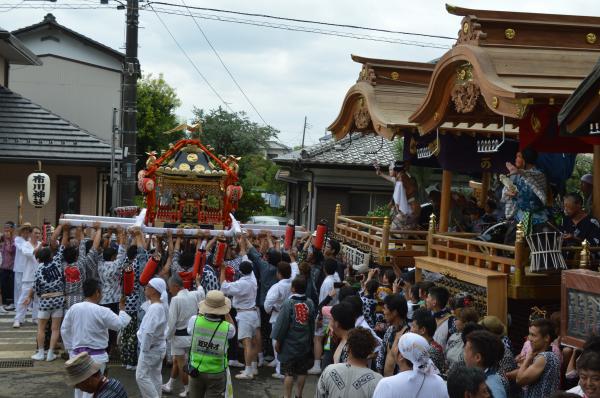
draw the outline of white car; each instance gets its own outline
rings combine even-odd
[[[247,222],[248,224],[267,225],[286,225],[288,221],[288,219],[284,217],[270,216],[251,216]]]

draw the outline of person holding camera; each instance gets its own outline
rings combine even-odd
[[[187,330],[192,337],[192,344],[188,355],[189,359],[184,369],[189,376],[189,397],[194,398],[223,398],[227,383],[227,371],[228,362],[227,358],[228,340],[234,337],[236,330],[233,320],[229,313],[231,309],[231,301],[220,290],[211,290],[206,294],[206,298],[199,304],[199,315],[192,316],[188,323]]]

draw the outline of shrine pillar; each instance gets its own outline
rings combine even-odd
[[[593,168],[592,172],[593,178],[593,207],[592,205],[593,212],[593,216],[598,219],[600,216],[600,145],[594,145],[593,154]]]

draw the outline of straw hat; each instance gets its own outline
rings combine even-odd
[[[19,226],[18,229],[19,232],[26,228],[28,229],[32,229],[32,224],[29,222],[25,222]]]
[[[74,386],[86,380],[101,370],[101,365],[94,361],[87,352],[83,352],[65,362],[65,369],[67,373],[67,377],[66,383],[71,386]]]
[[[207,293],[205,300],[204,300],[199,303],[199,313],[204,314],[225,315],[229,313],[231,308],[231,303],[230,299],[226,297],[221,291],[217,290],[212,290]]]
[[[479,324],[489,331],[499,336],[503,336],[507,334],[507,330],[506,327],[499,318],[495,316],[490,315],[485,317],[481,320],[480,320]]]

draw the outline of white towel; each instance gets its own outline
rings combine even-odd
[[[395,185],[393,196],[394,203],[403,214],[408,215],[412,214],[412,210],[408,202],[405,189],[401,180],[396,180]]]

